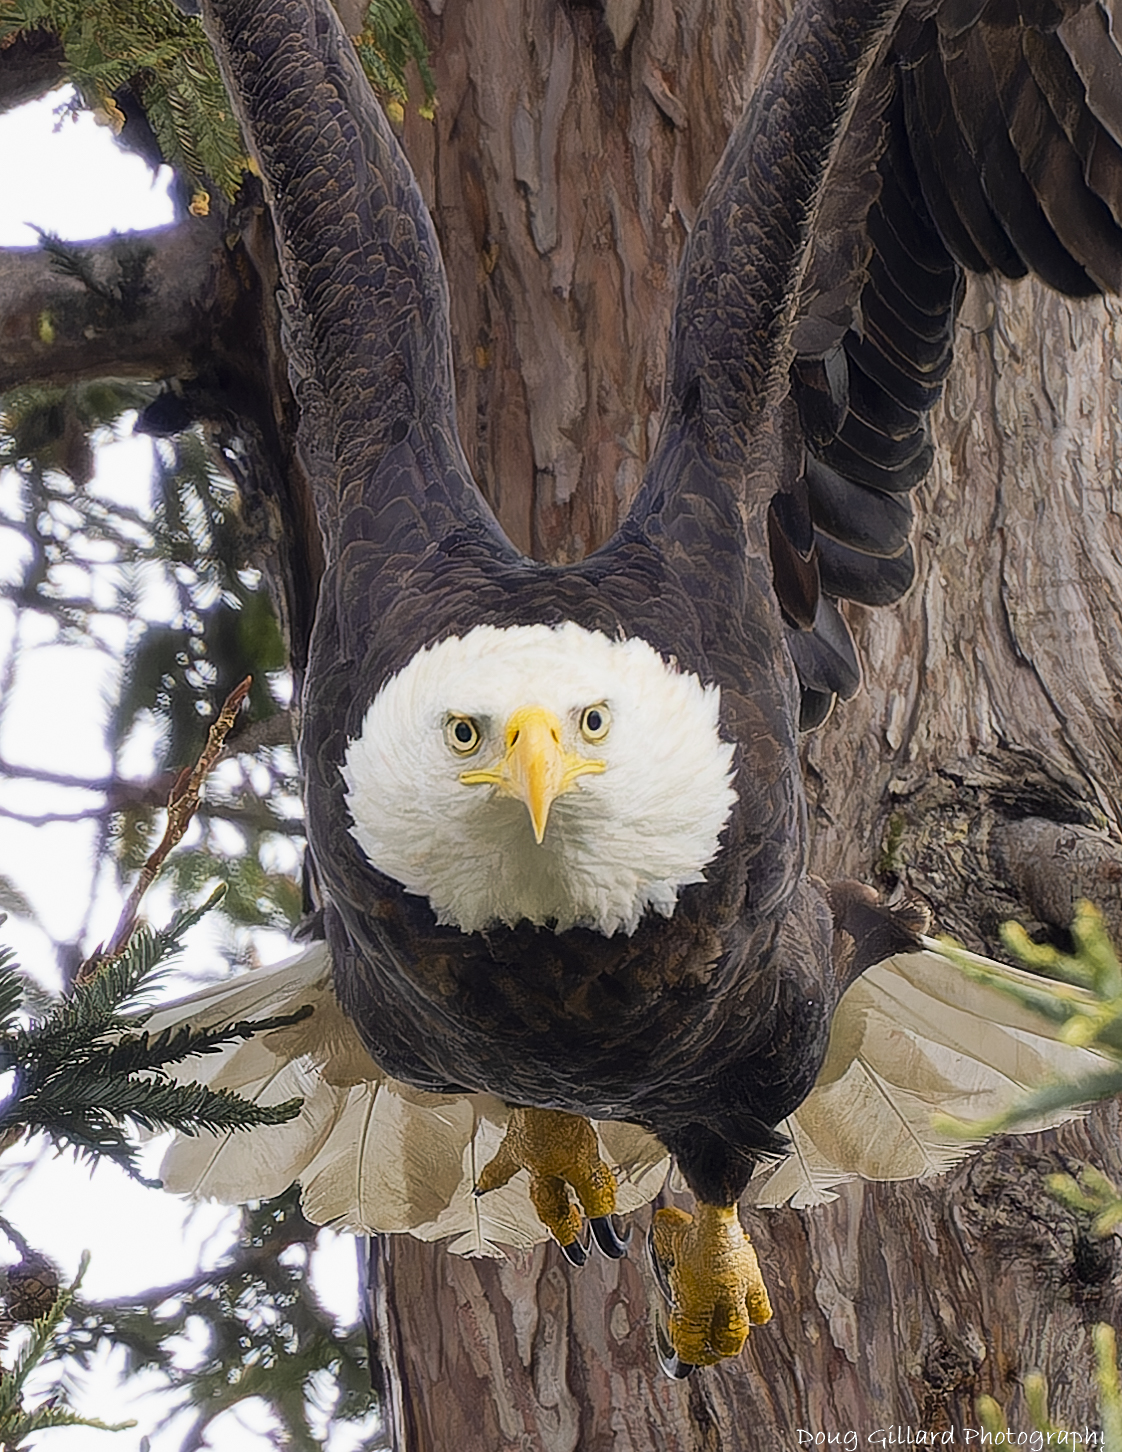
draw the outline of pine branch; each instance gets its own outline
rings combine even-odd
[[[204,216],[209,209],[211,186],[232,200],[249,166],[248,156],[201,23],[168,0],[147,0],[141,7],[126,0],[4,0],[0,7],[0,44],[45,28],[59,35],[65,69],[86,103],[121,129],[125,118],[113,95],[128,86],[143,107],[165,160],[190,180],[194,193],[190,210]],[[409,0],[370,0],[356,48],[367,75],[378,90],[398,109],[407,96],[407,70],[412,61],[418,66],[424,90],[422,113],[431,117],[435,90],[423,29]]]
[[[70,1335],[70,1352],[87,1365],[104,1340],[125,1349],[130,1373],[158,1368],[182,1399],[177,1411],[191,1407],[198,1418],[186,1436],[184,1447],[206,1446],[206,1429],[222,1412],[253,1394],[264,1398],[278,1416],[279,1439],[299,1448],[308,1434],[308,1406],[335,1397],[332,1424],[360,1427],[370,1419],[375,1401],[360,1328],[341,1329],[307,1290],[307,1263],[318,1232],[299,1211],[296,1187],[281,1197],[242,1211],[243,1237],[222,1264],[182,1280],[153,1288],[139,1297],[89,1304],[75,1318]],[[194,1341],[204,1348],[199,1361],[186,1370],[167,1351],[169,1340],[183,1334],[189,1320],[205,1330]],[[364,1439],[363,1446],[383,1445]]]
[[[88,250],[70,242],[65,242],[55,233],[35,227],[40,240],[40,246],[49,258],[54,269],[61,274],[75,278],[91,294],[109,302],[114,301],[112,291],[101,282],[94,271],[91,254]]]
[[[182,936],[218,898],[219,891],[196,909],[178,913],[166,930],[137,934],[123,952],[77,986],[42,1019],[25,1027],[14,1020],[19,1007],[18,980],[13,969],[0,964],[0,1019],[6,1004],[11,1011],[0,1027],[0,1065],[15,1070],[13,1090],[0,1109],[0,1147],[31,1131],[39,1131],[87,1159],[109,1158],[133,1177],[142,1180],[127,1125],[191,1133],[280,1124],[298,1115],[302,1101],[295,1099],[269,1106],[251,1102],[232,1091],[175,1082],[166,1070],[191,1055],[217,1051],[223,1044],[301,1021],[312,1011],[308,1005],[289,1014],[198,1029],[168,1029],[152,1037],[142,1029],[143,1021],[126,1011],[153,982],[166,958],[181,947]]]
[[[408,97],[406,74],[410,61],[416,62],[425,94],[420,113],[431,120],[435,101],[435,82],[428,60],[427,43],[417,15],[408,0],[371,0],[366,9],[363,30],[353,41],[366,74],[376,89],[391,101],[391,119],[399,119],[401,108]],[[392,110],[395,102],[398,115],[393,117]]]
[[[219,888],[198,908],[178,912],[164,930],[147,929],[137,934],[119,956],[102,961],[99,971],[74,985],[69,997],[59,1002],[46,1018],[12,1035],[8,1053],[18,1062],[64,1061],[66,1057],[113,1029],[127,1030],[136,1026],[127,1022],[126,1014],[143,987],[151,988],[158,977],[156,970],[181,949],[183,934],[220,900],[225,888]]]
[[[14,962],[14,956],[11,950],[0,950],[0,1035],[8,1033],[22,1005],[23,999],[23,984],[21,976]]]
[[[153,1038],[146,1033],[124,1035],[102,1051],[98,1057],[107,1075],[159,1070],[188,1058],[217,1052],[227,1043],[304,1021],[313,1011],[309,1004],[293,1012],[253,1021],[244,1020],[222,1027],[200,1028],[189,1025],[166,1029]]]

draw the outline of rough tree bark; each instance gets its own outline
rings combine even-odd
[[[748,1213],[777,1312],[739,1361],[672,1384],[656,1370],[648,1329],[651,1284],[638,1243],[629,1260],[570,1270],[550,1246],[499,1263],[464,1261],[403,1238],[381,1244],[377,1265],[382,1344],[400,1452],[711,1452],[806,1445],[798,1430],[866,1439],[878,1429],[976,1429],[975,1397],[988,1392],[1004,1404],[1015,1432],[1029,1428],[1020,1381],[1034,1367],[1048,1374],[1057,1421],[1094,1427],[1088,1326],[1122,1319],[1122,1253],[1043,1192],[1042,1173],[1093,1161],[1122,1181],[1118,1106],[1055,1134],[1001,1142],[937,1183],[847,1187],[823,1210]],[[805,745],[817,870],[921,892],[943,928],[990,952],[1004,917],[1061,931],[1077,895],[1098,900],[1122,939],[1122,742],[1117,724],[1122,665],[1122,527],[1116,511],[1122,312],[1113,302],[1071,306],[1033,286],[972,282],[962,316],[959,357],[937,416],[938,461],[922,493],[918,583],[897,609],[850,612],[865,657],[865,691]],[[472,464],[514,541],[544,558],[573,559],[605,540],[639,480],[656,431],[675,268],[706,179],[783,22],[782,0],[603,0],[428,0],[440,108],[434,125],[409,114],[404,139],[434,213],[450,276],[462,436]],[[300,665],[318,559],[305,484],[292,458],[292,401],[284,382],[272,294],[276,275],[259,203],[243,205],[212,258],[209,312],[173,363],[205,412],[219,391],[227,401],[219,427],[251,442],[243,483],[257,556],[274,577]],[[36,328],[42,305],[0,313],[0,336]],[[42,347],[27,375],[50,377],[52,348]],[[86,362],[66,376],[105,371],[103,345]]]

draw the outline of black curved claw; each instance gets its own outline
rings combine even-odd
[[[592,1234],[598,1248],[607,1258],[618,1259],[626,1256],[632,1233],[629,1228],[626,1236],[622,1237],[616,1231],[612,1216],[607,1215],[600,1217],[593,1217],[590,1221]]]
[[[561,1251],[570,1264],[576,1267],[582,1267],[587,1262],[587,1250],[585,1245],[578,1239],[560,1247]]]
[[[647,1247],[649,1261],[657,1284],[667,1304],[672,1305],[672,1295],[665,1269],[657,1254],[655,1246],[653,1221],[647,1233]]]
[[[664,1373],[673,1379],[680,1380],[687,1378],[696,1370],[696,1365],[681,1360],[670,1340],[662,1321],[661,1314],[655,1313],[655,1336],[657,1353],[660,1365]]]

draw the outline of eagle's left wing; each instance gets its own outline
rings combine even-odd
[[[857,691],[861,668],[838,600],[880,606],[899,600],[914,580],[912,491],[924,480],[935,456],[928,421],[952,362],[965,270],[1018,278],[1031,272],[1070,297],[1122,289],[1122,48],[1106,0],[1048,0],[1011,7],[998,0],[909,0],[905,3],[804,0],[795,9],[760,86],[732,135],[704,198],[684,258],[675,310],[663,432],[647,476],[655,484],[679,467],[680,433],[691,430],[715,472],[741,489],[752,542],[769,572],[802,691],[801,727],[820,725],[835,699]],[[636,510],[652,509],[658,490],[646,488]]]

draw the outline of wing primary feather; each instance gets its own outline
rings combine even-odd
[[[805,219],[813,217],[841,128],[856,102],[860,80],[903,5],[898,0],[809,0],[797,8],[782,34],[750,104],[733,133],[703,200],[683,257],[668,364],[668,419],[682,418],[688,392],[700,383],[701,407],[710,444],[718,454],[743,453],[749,425],[769,407],[787,369],[791,298],[796,294],[805,268],[810,235]],[[753,339],[752,348],[742,346],[745,335]],[[789,164],[795,148],[800,164]]]
[[[1086,184],[1108,207],[1116,223],[1122,224],[1122,149],[1089,108],[1082,83],[1058,37],[1041,35],[1031,30],[1024,37],[1025,56],[1041,91],[1080,159]],[[1118,73],[1116,84],[1122,91],[1122,62],[1116,57]]]
[[[815,730],[822,726],[830,716],[837,699],[836,692],[824,691],[801,685],[800,698],[799,731],[805,733]]]
[[[983,32],[1000,104],[1019,163],[1043,213],[1067,253],[1102,289],[1116,291],[1122,283],[1122,237],[1102,200],[1087,188],[1080,160],[1040,90],[1025,55],[1023,32],[988,26]]]
[[[928,27],[926,55],[902,72],[902,93],[911,149],[921,190],[930,213],[950,252],[964,266],[979,273],[994,269],[1012,280],[1027,275],[1028,267],[1015,248],[982,187],[978,167],[969,150],[954,112],[933,30]]]
[[[894,603],[903,597],[914,583],[915,571],[914,551],[910,545],[894,557],[882,557],[864,553],[819,533],[816,536],[823,587],[832,595],[870,606],[884,606]]]
[[[813,531],[804,501],[797,501],[788,493],[777,493],[770,502],[767,517],[768,542],[775,593],[787,621],[797,629],[808,630],[813,628],[819,606],[819,577]],[[799,536],[805,537],[805,546],[801,550]]]
[[[1064,18],[1056,32],[1084,86],[1087,106],[1110,136],[1122,141],[1122,85],[1120,81],[1122,62],[1112,23],[1101,5],[1092,3],[1078,7]]]
[[[806,474],[811,516],[817,531],[865,553],[891,558],[903,552],[907,547],[913,522],[913,511],[909,500],[897,494],[870,489],[843,476],[811,454],[806,459]]]
[[[999,100],[998,87],[981,27],[964,32],[951,46],[943,45],[943,58],[955,111],[980,170],[986,192],[1019,254],[1044,281],[1057,290],[1071,296],[1091,296],[1100,290],[1064,247],[1044,213],[1021,168]]]
[[[820,599],[813,629],[809,631],[788,631],[787,642],[802,684],[818,692],[835,694],[843,700],[853,696],[860,684],[860,668],[850,632],[836,605],[824,594]]]

